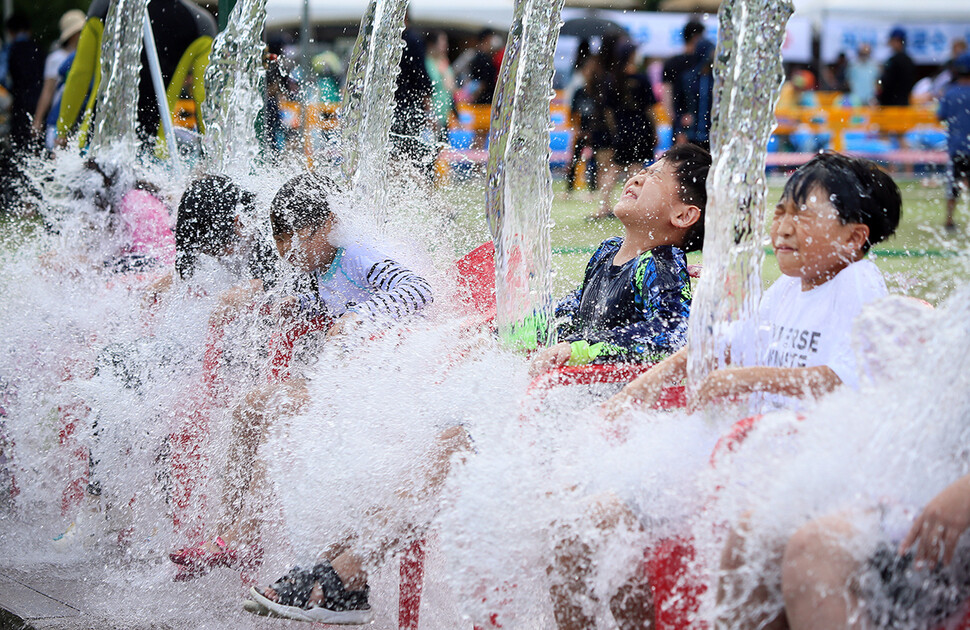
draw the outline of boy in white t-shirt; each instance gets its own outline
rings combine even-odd
[[[775,210],[771,228],[771,240],[782,277],[767,290],[762,299],[754,333],[734,335],[731,354],[748,367],[730,367],[712,372],[699,387],[693,404],[700,407],[718,398],[756,392],[795,398],[818,397],[844,384],[857,387],[858,373],[850,342],[852,322],[866,303],[887,295],[886,284],[873,262],[863,259],[871,246],[894,234],[901,215],[901,195],[894,181],[872,161],[823,152],[793,173]],[[653,406],[665,384],[685,378],[688,350],[684,348],[626,386],[609,404],[615,410],[633,403]]]
[[[797,399],[824,395],[844,384],[857,387],[858,375],[850,341],[853,321],[866,303],[886,295],[886,287],[878,268],[864,257],[872,245],[889,237],[899,224],[902,197],[894,181],[871,161],[823,152],[796,171],[787,182],[771,223],[771,238],[782,277],[764,293],[756,321],[737,328],[730,337],[731,357],[748,367],[730,367],[712,372],[701,385],[692,405],[703,406],[718,398],[760,392],[783,404],[799,404]],[[555,567],[566,586],[554,597],[559,630],[594,627],[595,623],[583,608],[590,595],[583,586],[582,572],[593,552],[587,546],[564,545]],[[687,350],[686,346],[627,385],[606,404],[607,415],[617,416],[634,404],[649,409],[655,405],[664,386],[686,378]],[[629,507],[614,497],[599,498],[590,514],[597,528],[606,531],[640,528],[639,520]],[[652,627],[654,612],[648,596],[638,597],[630,593],[651,593],[644,577],[638,573],[625,584],[627,603],[615,603],[619,609],[635,607],[637,627]]]

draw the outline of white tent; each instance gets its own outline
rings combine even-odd
[[[514,0],[410,0],[410,13],[415,20],[440,24],[478,28],[489,26],[499,30],[507,29],[512,21]],[[367,0],[310,0],[310,16],[313,23],[359,21],[367,5]],[[284,26],[298,23],[302,18],[303,0],[268,0],[267,6],[268,24],[272,26]],[[639,0],[566,0],[567,6],[621,9],[634,8],[639,5]]]
[[[925,22],[947,20],[970,21],[970,1],[964,0],[794,0],[797,15],[821,20],[827,17],[846,18],[850,17],[869,18],[877,18],[881,20],[895,20],[902,23],[911,22]]]
[[[513,0],[410,0],[410,14],[414,20],[471,27],[491,26],[497,29],[507,29],[512,20],[513,10]],[[367,6],[367,0],[310,0],[309,7],[310,18],[312,23],[339,22],[358,22]],[[267,24],[272,27],[296,24],[302,20],[304,0],[267,0]]]

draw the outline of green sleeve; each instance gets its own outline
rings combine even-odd
[[[57,125],[58,137],[66,138],[73,129],[78,120],[85,111],[92,108],[101,78],[100,65],[100,54],[104,24],[99,18],[91,17],[86,21],[81,33],[73,62],[66,78]],[[91,97],[85,105],[85,98],[90,90]]]
[[[188,76],[192,75],[192,96],[196,106],[196,118],[200,134],[204,130],[201,113],[201,105],[205,98],[204,77],[205,70],[208,64],[213,38],[207,35],[196,39],[185,50],[172,76],[166,92],[166,96],[170,112],[174,111],[181,94],[182,88]],[[163,158],[167,153],[167,147],[164,134],[164,125],[160,124],[157,133],[156,155]]]

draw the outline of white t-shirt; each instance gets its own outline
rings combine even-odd
[[[780,277],[763,295],[759,310],[756,340],[739,341],[750,349],[760,348],[759,357],[756,361],[744,361],[748,365],[758,365],[772,367],[807,367],[826,366],[833,370],[846,386],[858,388],[859,375],[852,343],[853,323],[865,304],[887,295],[887,289],[881,273],[872,261],[862,260],[851,264],[826,283],[807,291],[802,291],[800,279],[787,276]]]
[[[59,79],[59,70],[61,66],[70,54],[70,52],[62,48],[58,48],[50,53],[46,58],[43,76],[44,80],[55,79]]]

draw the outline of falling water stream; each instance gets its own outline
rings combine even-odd
[[[119,0],[112,3],[107,16],[102,40],[101,63],[101,79],[97,95],[95,119],[89,150],[96,155],[111,145],[136,147],[137,107],[133,106],[139,99],[140,61],[143,45],[142,31],[148,0]]]
[[[257,117],[263,105],[261,90],[264,78],[262,32],[266,16],[266,0],[240,0],[231,12],[226,28],[214,40],[209,63],[205,73],[206,98],[202,106],[202,117],[205,124],[204,146],[208,172],[225,173],[231,162],[238,163],[245,170],[255,161],[259,149],[256,126]]]
[[[550,102],[552,95],[553,57],[559,30],[562,1],[517,0],[513,20],[492,107],[486,191],[486,218],[495,244],[497,321],[501,336],[511,339],[517,330],[534,330],[541,344],[549,337],[551,322],[551,224],[552,188],[549,161]]]
[[[715,54],[711,141],[713,162],[707,181],[708,201],[705,221],[704,270],[693,300],[689,325],[689,385],[695,388],[709,372],[725,365],[724,347],[719,341],[732,323],[746,320],[756,313],[760,300],[767,185],[765,173],[766,149],[769,136],[775,125],[774,111],[784,78],[781,62],[781,49],[786,33],[786,24],[793,10],[791,2],[784,0],[730,0],[723,3],[719,16],[719,40]]]
[[[371,218],[380,227],[385,223],[387,211],[384,185],[389,157],[389,135],[394,108],[394,95],[403,45],[401,38],[408,0],[370,0],[361,22],[359,33],[349,61],[340,118],[342,144],[341,171],[352,192],[356,212]]]

